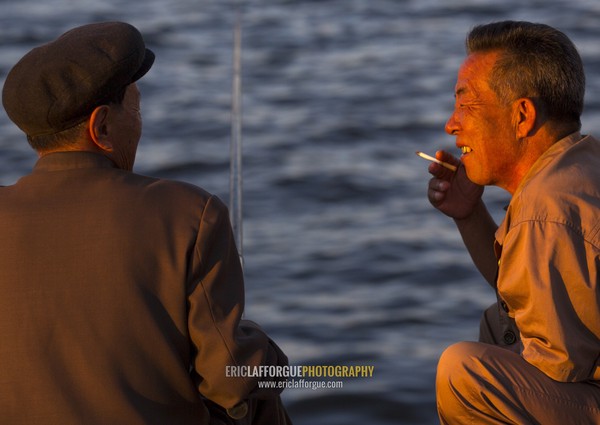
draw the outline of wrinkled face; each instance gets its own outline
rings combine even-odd
[[[114,151],[111,156],[118,167],[127,170],[131,170],[134,164],[138,145],[141,136],[142,120],[140,110],[140,93],[137,85],[134,83],[128,86],[126,90],[124,99],[121,105],[112,105],[111,109],[114,113],[112,120],[111,130],[119,142],[113,143]]]
[[[462,150],[461,160],[471,181],[481,185],[495,185],[506,189],[510,187],[515,176],[514,169],[519,159],[514,110],[512,106],[502,104],[489,85],[490,74],[498,56],[497,52],[473,53],[467,57],[460,68],[455,89],[455,109],[446,124],[446,133],[456,136],[456,146]]]

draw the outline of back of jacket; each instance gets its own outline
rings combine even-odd
[[[40,159],[33,172],[12,186],[0,188],[0,424],[89,424],[208,424],[208,413],[199,393],[228,408],[246,397],[256,383],[225,376],[224,367],[229,364],[259,364],[274,360],[267,336],[255,326],[241,332],[240,319],[243,308],[243,279],[224,204],[195,186],[145,177],[114,168],[111,162],[98,154],[80,153],[55,153]]]

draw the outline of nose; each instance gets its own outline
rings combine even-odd
[[[452,135],[456,135],[459,129],[459,124],[455,116],[457,112],[453,112],[451,116],[449,118],[445,125],[445,130],[448,134]]]

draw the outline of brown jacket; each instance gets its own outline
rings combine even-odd
[[[33,172],[11,186],[0,188],[0,424],[90,425],[99,424],[207,424],[209,420],[203,396],[229,409],[247,397],[255,388],[257,380],[226,377],[226,365],[286,364],[287,359],[255,324],[240,320],[244,305],[243,277],[224,203],[193,185],[145,177],[115,168],[109,159],[92,153],[54,153],[39,160]]]

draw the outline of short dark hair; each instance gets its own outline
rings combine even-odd
[[[85,120],[65,130],[56,133],[45,135],[33,136],[27,135],[27,139],[31,147],[37,151],[45,151],[54,150],[70,146],[75,143],[77,139],[81,137],[87,126],[89,119],[89,115]],[[121,105],[124,99],[127,86],[125,86],[114,94],[101,103],[109,105],[114,104]]]
[[[474,27],[468,35],[466,41],[466,49],[468,54],[479,52],[499,51],[501,55],[493,69],[490,78],[490,86],[502,101],[507,102],[523,97],[531,98],[541,106],[550,120],[573,122],[579,131],[581,124],[581,115],[583,110],[585,87],[585,75],[581,58],[574,44],[564,33],[547,25],[520,21],[503,21]]]

